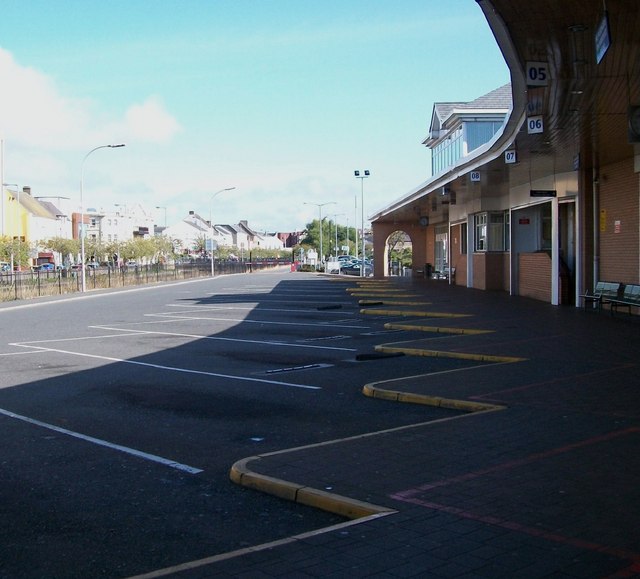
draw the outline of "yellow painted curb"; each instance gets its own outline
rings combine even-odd
[[[464,314],[441,312],[429,312],[405,310],[386,310],[372,309],[361,309],[359,313],[367,315],[395,315],[409,317],[413,316],[418,317],[431,317],[450,318],[471,317],[473,314]]]
[[[363,298],[375,298],[379,300],[390,298],[411,298],[416,296],[412,294],[395,294],[391,295],[386,292],[360,292],[356,294],[352,294],[352,297]],[[414,305],[423,305],[424,303],[416,304]],[[390,300],[386,303],[392,303]],[[397,304],[399,302],[394,302]]]
[[[373,293],[386,293],[390,294],[405,293],[407,290],[389,288],[383,287],[379,288],[371,287],[359,287],[355,288],[346,288],[347,293],[355,294],[368,292]]]
[[[506,408],[505,406],[474,402],[462,400],[450,399],[440,397],[395,391],[379,388],[374,383],[363,386],[363,395],[373,398],[399,402],[426,405],[469,412],[482,412],[498,410],[502,410]]]
[[[471,329],[467,328],[453,328],[447,327],[425,326],[407,324],[385,323],[384,326],[385,329],[391,329],[413,331],[417,331],[437,333],[461,335],[474,335],[490,333],[494,333],[494,330]]]
[[[336,494],[257,473],[248,469],[248,463],[260,460],[262,456],[251,456],[238,461],[232,465],[230,472],[230,479],[236,484],[304,505],[313,507],[342,516],[349,519],[354,519],[384,513],[390,513],[397,512],[392,509],[353,499]]]
[[[503,356],[457,352],[431,350],[418,348],[398,347],[383,345],[379,345],[374,348],[376,352],[389,353],[403,353],[407,355],[427,357],[447,358],[471,360],[485,362],[500,362],[507,363],[518,362],[527,360],[527,358]]]
[[[388,305],[386,304],[395,305],[418,306],[427,305],[431,305],[432,302],[419,302],[407,301],[392,299],[387,299],[382,297],[378,300],[384,305]],[[359,305],[365,305],[370,300],[359,300]],[[402,296],[393,296],[395,297],[400,297]],[[370,296],[373,297],[378,297],[376,296]],[[413,297],[411,296],[405,296],[408,297]],[[357,297],[362,297],[361,295]]]

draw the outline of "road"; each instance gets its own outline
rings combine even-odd
[[[3,441],[0,467],[1,577],[127,577],[324,527],[341,521],[336,516],[239,487],[228,480],[232,463],[247,456],[449,416],[452,411],[372,400],[361,394],[362,385],[375,380],[453,368],[464,362],[443,359],[369,356],[375,345],[397,338],[383,327],[386,317],[361,317],[357,300],[344,290],[357,281],[339,282],[310,273],[263,272],[0,305],[0,435]]]

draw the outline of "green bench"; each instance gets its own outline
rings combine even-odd
[[[640,285],[632,284],[625,284],[622,293],[616,296],[603,298],[603,304],[609,304],[611,309],[612,315],[620,307],[627,307],[630,315],[631,313],[631,307],[640,307]]]
[[[584,310],[586,310],[588,304],[593,304],[598,311],[600,312],[604,303],[610,303],[610,300],[621,298],[622,284],[617,282],[605,282],[601,281],[596,283],[593,293],[589,293],[589,291],[579,297],[583,299]]]

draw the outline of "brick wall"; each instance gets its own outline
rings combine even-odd
[[[536,253],[521,253],[519,256],[519,269],[518,292],[519,295],[551,303],[551,258],[546,252],[538,252]]]
[[[633,158],[601,169],[600,178],[600,280],[615,281],[626,283],[640,283],[639,265],[640,223],[639,213],[640,177],[633,169]]]

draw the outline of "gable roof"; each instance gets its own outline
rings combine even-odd
[[[460,109],[471,109],[475,110],[479,109],[486,110],[502,110],[511,108],[512,98],[511,84],[508,83],[474,100],[467,103],[461,103]]]
[[[422,144],[428,145],[438,140],[441,131],[453,122],[458,116],[475,112],[485,114],[495,113],[498,114],[507,114],[511,108],[512,104],[512,97],[511,84],[508,83],[496,89],[469,102],[438,102],[434,104],[429,132],[429,134],[422,142]]]

